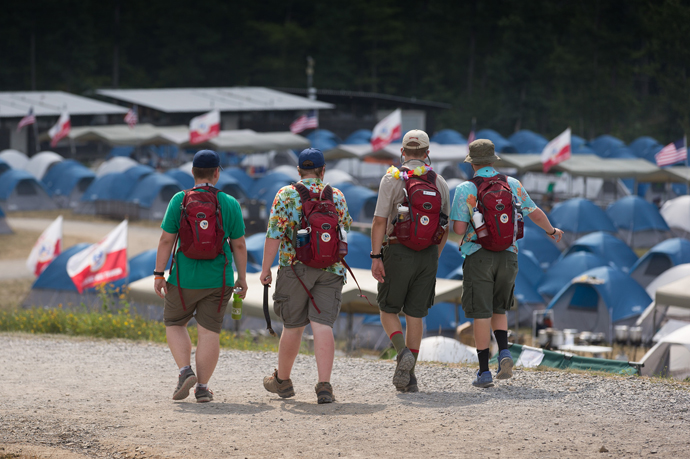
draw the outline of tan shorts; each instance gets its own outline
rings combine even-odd
[[[185,326],[193,316],[199,325],[206,329],[217,333],[221,331],[226,308],[233,291],[233,286],[226,286],[220,311],[218,309],[222,288],[198,289],[182,289],[186,308],[184,310],[179,294],[179,288],[167,282],[167,290],[164,306],[164,322],[166,326]]]
[[[340,312],[343,277],[316,268],[308,267],[302,264],[294,265],[295,272],[291,267],[280,267],[277,278],[275,292],[273,296],[275,313],[282,319],[285,328],[297,328],[308,325],[311,321],[332,327]],[[316,310],[296,275],[296,273],[311,293],[320,312]]]

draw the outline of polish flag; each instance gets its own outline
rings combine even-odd
[[[27,260],[27,268],[33,272],[38,277],[52,261],[61,253],[62,237],[62,229],[63,217],[59,216],[56,220],[51,223],[45,231],[41,234],[33,248]]]
[[[51,147],[55,147],[59,141],[68,135],[71,129],[71,123],[70,116],[67,111],[63,111],[58,121],[48,132],[51,139]]]
[[[196,144],[204,142],[219,135],[220,131],[220,113],[217,109],[194,118],[190,121],[190,144]]]
[[[125,220],[112,231],[99,244],[94,244],[71,257],[66,264],[67,272],[80,294],[84,290],[100,284],[112,282],[127,277],[127,221]]]
[[[371,144],[373,151],[378,151],[383,149],[393,141],[401,137],[401,130],[402,118],[400,109],[396,109],[396,110],[383,119],[374,127],[371,140]]]
[[[571,129],[567,128],[564,132],[549,142],[545,147],[541,155],[541,161],[543,164],[543,169],[544,173],[548,172],[553,166],[570,158],[571,154]]]

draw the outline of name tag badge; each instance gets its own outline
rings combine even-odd
[[[425,191],[427,190],[423,191],[423,195],[432,196],[436,196],[436,192],[430,191]]]

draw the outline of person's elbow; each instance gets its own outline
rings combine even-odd
[[[246,251],[246,244],[245,239],[246,238],[242,237],[238,239],[231,239],[230,243],[233,250],[234,251]]]
[[[459,235],[464,235],[467,229],[467,222],[457,221],[453,221],[453,226],[452,224],[453,230],[454,232]]]

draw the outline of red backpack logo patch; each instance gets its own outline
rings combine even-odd
[[[475,177],[470,180],[477,188],[477,209],[483,215],[484,225],[487,230],[485,236],[481,237],[477,236],[477,243],[487,250],[498,252],[508,249],[516,240],[522,238],[524,224],[522,217],[518,217],[518,206],[515,205],[512,191],[505,175],[499,174],[492,177]],[[476,232],[475,224],[471,223]]]
[[[436,185],[437,174],[431,170],[420,176],[410,176],[404,183],[407,206],[409,211],[407,216],[401,213],[402,217],[396,220],[393,234],[401,244],[416,251],[425,249],[433,244],[440,244],[445,231],[441,223],[442,197]]]
[[[312,193],[303,183],[296,183],[294,186],[300,196],[302,205],[301,228],[309,233],[309,241],[303,244],[295,238],[296,259],[306,265],[315,268],[325,268],[341,261],[347,252],[345,247],[344,253],[340,251],[341,242],[340,238],[339,215],[333,199],[333,190],[330,185],[326,185],[321,193]]]

